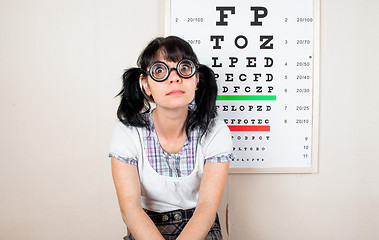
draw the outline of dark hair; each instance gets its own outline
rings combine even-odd
[[[142,127],[148,127],[146,120],[142,117],[142,113],[150,111],[151,107],[149,101],[153,100],[142,91],[139,81],[141,75],[146,76],[146,72],[149,66],[158,59],[160,52],[166,60],[177,62],[182,59],[189,59],[198,65],[197,70],[199,77],[197,88],[195,95],[194,102],[190,105],[188,118],[186,128],[187,133],[197,127],[200,128],[201,135],[205,133],[212,125],[217,113],[215,104],[217,95],[217,85],[214,73],[209,67],[198,63],[197,57],[189,43],[178,37],[174,36],[170,36],[165,38],[159,37],[152,40],[142,52],[137,61],[138,68],[130,68],[126,70],[123,75],[123,88],[117,96],[121,96],[121,99],[117,114],[120,121],[129,126]]]

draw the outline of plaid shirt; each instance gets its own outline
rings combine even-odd
[[[195,167],[197,148],[199,137],[199,128],[189,132],[185,143],[181,151],[175,154],[169,153],[163,150],[159,143],[152,119],[151,113],[145,113],[144,118],[149,122],[149,127],[143,129],[143,141],[144,149],[146,153],[150,164],[155,171],[161,175],[172,177],[182,177],[190,175]],[[222,155],[208,158],[203,162],[226,162],[232,160],[232,154]],[[137,160],[133,158],[122,158],[112,153],[108,156],[115,157],[124,162],[138,166],[137,165]]]

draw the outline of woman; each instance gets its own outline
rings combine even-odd
[[[232,148],[230,132],[226,125],[216,118],[216,106],[217,86],[213,71],[209,68],[200,64],[190,45],[178,37],[171,36],[166,38],[155,38],[142,52],[137,62],[139,67],[126,70],[123,76],[123,88],[119,94],[121,101],[117,114],[120,121],[113,134],[110,151],[113,177],[123,219],[128,229],[128,235],[123,239],[222,239],[217,212],[227,178]],[[152,111],[151,103],[156,106]]]

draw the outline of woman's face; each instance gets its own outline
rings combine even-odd
[[[150,75],[148,75],[145,77],[141,77],[141,82],[145,92],[148,96],[152,96],[157,107],[158,108],[166,108],[170,109],[181,108],[187,108],[194,98],[197,84],[198,73],[195,73],[192,77],[188,78],[184,78],[179,75],[176,70],[171,70],[169,74],[167,79],[161,82],[158,82],[152,79]],[[169,69],[177,67],[178,62],[174,62],[166,60],[161,56],[157,59],[167,65]]]

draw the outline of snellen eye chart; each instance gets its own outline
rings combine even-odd
[[[219,117],[225,121],[231,131],[234,146],[233,153],[235,157],[230,166],[230,173],[311,173],[317,171],[318,146],[319,93],[319,0],[258,0],[254,1],[248,0],[233,1],[229,0],[166,0],[166,35],[176,35],[188,41],[198,56],[200,62],[212,68],[215,74],[218,85],[217,109]]]

